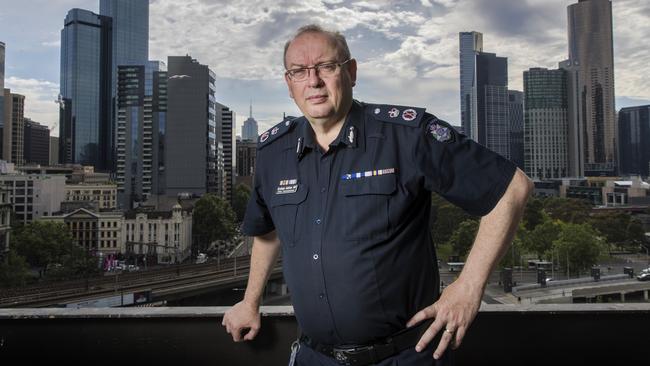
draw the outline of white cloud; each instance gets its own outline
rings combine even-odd
[[[52,136],[58,136],[58,128],[57,128],[59,116],[59,110],[58,105],[54,102],[59,94],[59,85],[48,81],[32,79],[23,79],[15,77],[9,77],[5,82],[5,88],[10,88],[12,93],[21,94],[25,96],[24,116],[30,118],[35,121],[50,127]]]
[[[42,46],[49,47],[60,47],[61,45],[61,41],[59,40],[55,40],[53,41],[45,41],[41,43]]]
[[[476,30],[483,33],[485,50],[508,58],[510,88],[522,89],[522,72],[532,67],[557,68],[557,62],[567,58],[567,6],[578,0],[429,0],[409,1],[387,0],[302,0],[256,1],[188,0],[180,2],[171,0],[150,0],[150,58],[166,61],[167,56],[189,54],[215,71],[218,77],[218,95],[221,101],[236,111],[238,123],[247,118],[250,97],[254,102],[254,117],[266,128],[278,122],[284,112],[296,115],[297,109],[287,94],[282,78],[282,52],[284,43],[300,25],[313,22],[343,31],[359,64],[359,83],[354,93],[358,98],[376,102],[421,105],[453,123],[458,122],[458,31]],[[98,0],[35,1],[13,2],[0,16],[0,33],[8,45],[7,77],[51,84],[33,85],[28,90],[27,111],[34,119],[53,124],[58,118],[57,106],[51,102],[58,93],[58,67],[44,67],[58,64],[58,37],[66,13],[72,6],[98,11]],[[650,36],[650,4],[647,0],[613,0],[616,94],[620,100],[650,100],[650,77],[645,71],[650,61],[650,49],[644,45]],[[20,24],[40,24],[36,27],[21,29]],[[28,11],[36,5],[43,11],[35,13]],[[27,87],[15,85],[16,90]]]

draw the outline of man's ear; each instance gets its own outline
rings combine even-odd
[[[287,85],[289,93],[289,95],[293,100],[294,98],[291,87],[291,81],[286,73],[285,72],[284,77],[285,81]]]
[[[351,85],[354,86],[356,85],[357,73],[357,64],[356,59],[352,58],[347,64],[347,66],[351,81]]]

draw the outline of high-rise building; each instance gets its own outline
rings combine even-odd
[[[111,58],[110,64],[111,82],[112,113],[111,119],[113,135],[111,141],[110,151],[113,155],[116,150],[115,143],[116,139],[117,111],[117,101],[118,65],[146,65],[148,61],[149,15],[149,0],[100,0],[100,16],[111,17],[112,23]],[[114,164],[110,168],[113,172],[116,168]],[[116,158],[111,160],[115,162]]]
[[[242,140],[257,141],[259,135],[258,130],[258,125],[257,121],[253,118],[252,113],[252,103],[251,101],[249,117],[243,124],[242,129]]]
[[[1,108],[3,112],[3,116],[2,117],[3,121],[1,138],[0,145],[3,147],[0,151],[1,159],[8,162],[11,162],[11,156],[12,127],[12,118],[13,100],[12,96],[10,89],[4,89],[0,91],[2,104]]]
[[[237,150],[237,176],[253,176],[255,171],[256,155],[257,145],[257,141],[243,140],[236,140]]]
[[[50,131],[48,127],[28,118],[24,118],[24,159],[27,164],[39,164],[44,166],[48,166],[50,162]]]
[[[59,137],[55,136],[50,136],[49,145],[49,164],[50,166],[59,164],[59,154],[58,156],[59,151],[58,146],[59,148]]]
[[[236,169],[236,146],[235,123],[235,112],[230,110],[229,107],[216,102],[216,107],[217,127],[220,132],[218,135],[219,142],[223,143],[224,175],[224,179],[225,183],[223,187],[222,197],[231,203],[235,185]]]
[[[166,184],[165,195],[170,196],[175,196],[181,193],[200,195],[209,192],[217,192],[217,171],[218,135],[217,115],[215,95],[215,75],[207,65],[203,65],[189,56],[168,56],[168,104],[165,139],[165,174]]]
[[[135,203],[144,202],[153,194],[157,194],[159,186],[159,173],[164,170],[164,144],[160,141],[162,128],[163,140],[167,105],[167,75],[165,63],[157,61],[151,61],[144,65],[118,65],[118,101],[116,141],[116,181],[118,185],[118,199],[122,208],[133,208]]]
[[[510,159],[510,129],[508,117],[507,57],[499,57],[492,53],[479,52],[476,57],[476,67],[477,109],[478,128],[476,132],[476,141],[507,158]]]
[[[94,166],[97,171],[109,171],[113,165],[112,150],[113,129],[112,116],[111,80],[112,24],[111,18],[98,15],[86,10],[72,9],[67,14],[64,27],[61,33],[61,65],[59,138],[60,136],[60,158],[62,163],[75,163]]]
[[[9,110],[10,114],[7,115],[6,123],[11,125],[11,131],[7,130],[7,135],[8,139],[5,140],[8,145],[10,155],[10,159],[8,160],[16,165],[25,165],[24,152],[24,112],[25,96],[14,93],[6,93],[5,96],[10,102],[11,106]]]
[[[567,72],[562,69],[550,70],[542,68],[532,68],[524,72],[524,129],[525,171],[529,176],[539,179],[561,178],[567,176],[569,172],[568,155],[567,84]]]
[[[476,134],[478,129],[477,98],[476,56],[483,51],[482,37],[482,33],[472,31],[472,32],[459,32],[460,74],[460,96],[461,118],[461,124],[464,134],[475,140],[478,140]]]
[[[568,6],[568,20],[569,58],[562,66],[569,71],[569,79],[571,84],[569,102],[573,104],[570,108],[570,122],[581,136],[576,136],[571,143],[581,145],[580,151],[584,156],[584,174],[589,175],[596,174],[601,175],[615,174],[617,160],[614,75],[612,23],[612,6],[610,0],[580,0],[579,2]],[[569,150],[576,150],[575,146]],[[574,158],[579,165],[579,160]]]
[[[628,175],[639,175],[647,178],[650,174],[649,168],[650,162],[650,104],[641,106],[622,108],[618,113],[618,121],[620,161],[620,173]]]
[[[5,62],[5,43],[0,40],[0,159],[4,159],[3,155],[3,142],[4,120],[5,115],[4,108],[4,84]]]
[[[523,92],[514,90],[508,90],[508,114],[510,133],[510,159],[522,170],[524,170],[524,136],[523,123],[524,119],[523,104]]]

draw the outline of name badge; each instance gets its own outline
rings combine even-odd
[[[279,183],[275,194],[285,194],[296,193],[298,189],[298,184],[297,179],[289,179],[287,180],[281,180]]]

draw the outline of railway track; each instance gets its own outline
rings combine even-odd
[[[150,288],[170,283],[174,284],[201,281],[209,277],[220,278],[231,276],[236,272],[248,273],[250,258],[246,256],[235,259],[225,259],[218,264],[214,261],[201,264],[172,265],[168,267],[158,268],[148,271],[123,273],[86,280],[78,280],[24,288],[17,291],[0,291],[0,307],[16,307],[55,302],[54,304],[77,298],[97,297],[99,295],[145,287]]]

